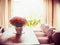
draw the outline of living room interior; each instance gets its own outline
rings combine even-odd
[[[26,31],[27,29],[25,36],[26,34],[27,38],[26,36],[27,39],[23,38],[21,39],[26,39],[23,41],[27,40],[25,41],[27,42],[22,42],[22,44],[26,44],[24,43],[28,44],[32,44],[47,45],[59,45],[60,43],[59,39],[60,41],[60,16],[59,18],[60,12],[60,0],[0,0],[0,37],[1,37],[3,41],[0,41],[1,44],[5,44],[7,42],[10,44],[10,40],[13,40],[9,38],[9,40],[8,41],[5,41],[5,37],[7,40],[8,36],[9,35],[5,35],[5,33],[11,35],[9,34],[13,34],[14,31],[12,31],[12,28],[17,27],[23,27],[23,31],[25,28]],[[34,38],[35,39],[36,39],[36,43],[35,40],[33,40],[33,38],[32,39],[31,37],[31,41],[27,41],[29,40],[30,36],[35,37]],[[34,34],[34,36],[33,36],[31,32],[31,35],[29,31],[30,30],[31,31],[32,30]],[[16,35],[17,37],[21,38],[18,36],[17,35],[18,34],[20,34],[18,30]],[[24,34],[25,33],[24,30],[22,34],[23,36],[21,37],[24,37],[23,33]],[[30,35],[29,37],[28,39],[28,34],[27,36],[28,32]],[[16,43],[11,43],[11,45],[15,44]],[[20,22],[18,21],[21,21],[21,24],[20,26]],[[10,30],[12,32],[7,32]],[[24,26],[23,23],[26,23]],[[19,44],[18,45],[21,43],[19,41]],[[15,38],[14,41],[16,40]],[[23,20],[22,22],[21,20]],[[19,40],[18,38],[17,40]]]

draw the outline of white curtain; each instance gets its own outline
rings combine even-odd
[[[46,0],[46,23],[50,25],[51,27],[52,25],[52,1],[50,0]]]
[[[6,28],[10,27],[9,26],[9,21],[11,14],[11,0],[0,0],[0,26]]]
[[[5,0],[0,0],[0,26],[4,27],[5,25],[4,21],[5,23],[5,16],[4,18],[5,14]]]
[[[55,2],[55,27],[58,29],[56,30],[60,30],[60,5],[59,1],[57,2]]]
[[[36,16],[36,18],[38,19],[38,17],[40,17],[41,21],[40,23],[46,23],[46,4],[44,3],[44,0],[14,0],[14,1],[12,0],[12,8],[14,9],[12,10],[12,15],[11,15],[13,18],[14,16],[26,17],[27,18],[28,16]],[[13,16],[12,15],[13,15]],[[35,18],[35,17],[34,18]]]

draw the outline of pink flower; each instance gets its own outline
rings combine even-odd
[[[19,17],[14,17],[10,19],[10,23],[15,26],[17,27],[21,27],[27,23],[27,20],[25,18]]]

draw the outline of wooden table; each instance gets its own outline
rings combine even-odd
[[[38,41],[38,40],[35,35],[33,31],[34,30],[30,30],[27,28],[23,29],[22,36],[20,38],[19,35],[18,36],[19,38],[16,38],[16,32],[14,27],[12,28],[6,29],[8,30],[4,32],[1,37],[1,42],[4,43],[14,45],[27,44],[40,44]]]

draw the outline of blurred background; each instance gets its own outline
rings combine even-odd
[[[25,26],[34,27],[35,28],[36,27],[35,31],[36,30],[39,30],[40,28],[40,24],[47,24],[54,27],[58,29],[60,28],[60,16],[59,18],[60,12],[60,1],[58,0],[0,0],[0,25],[1,27],[5,27],[6,28],[11,27],[10,23],[9,22],[10,19],[15,16],[18,16],[26,18],[28,21],[29,23]]]

